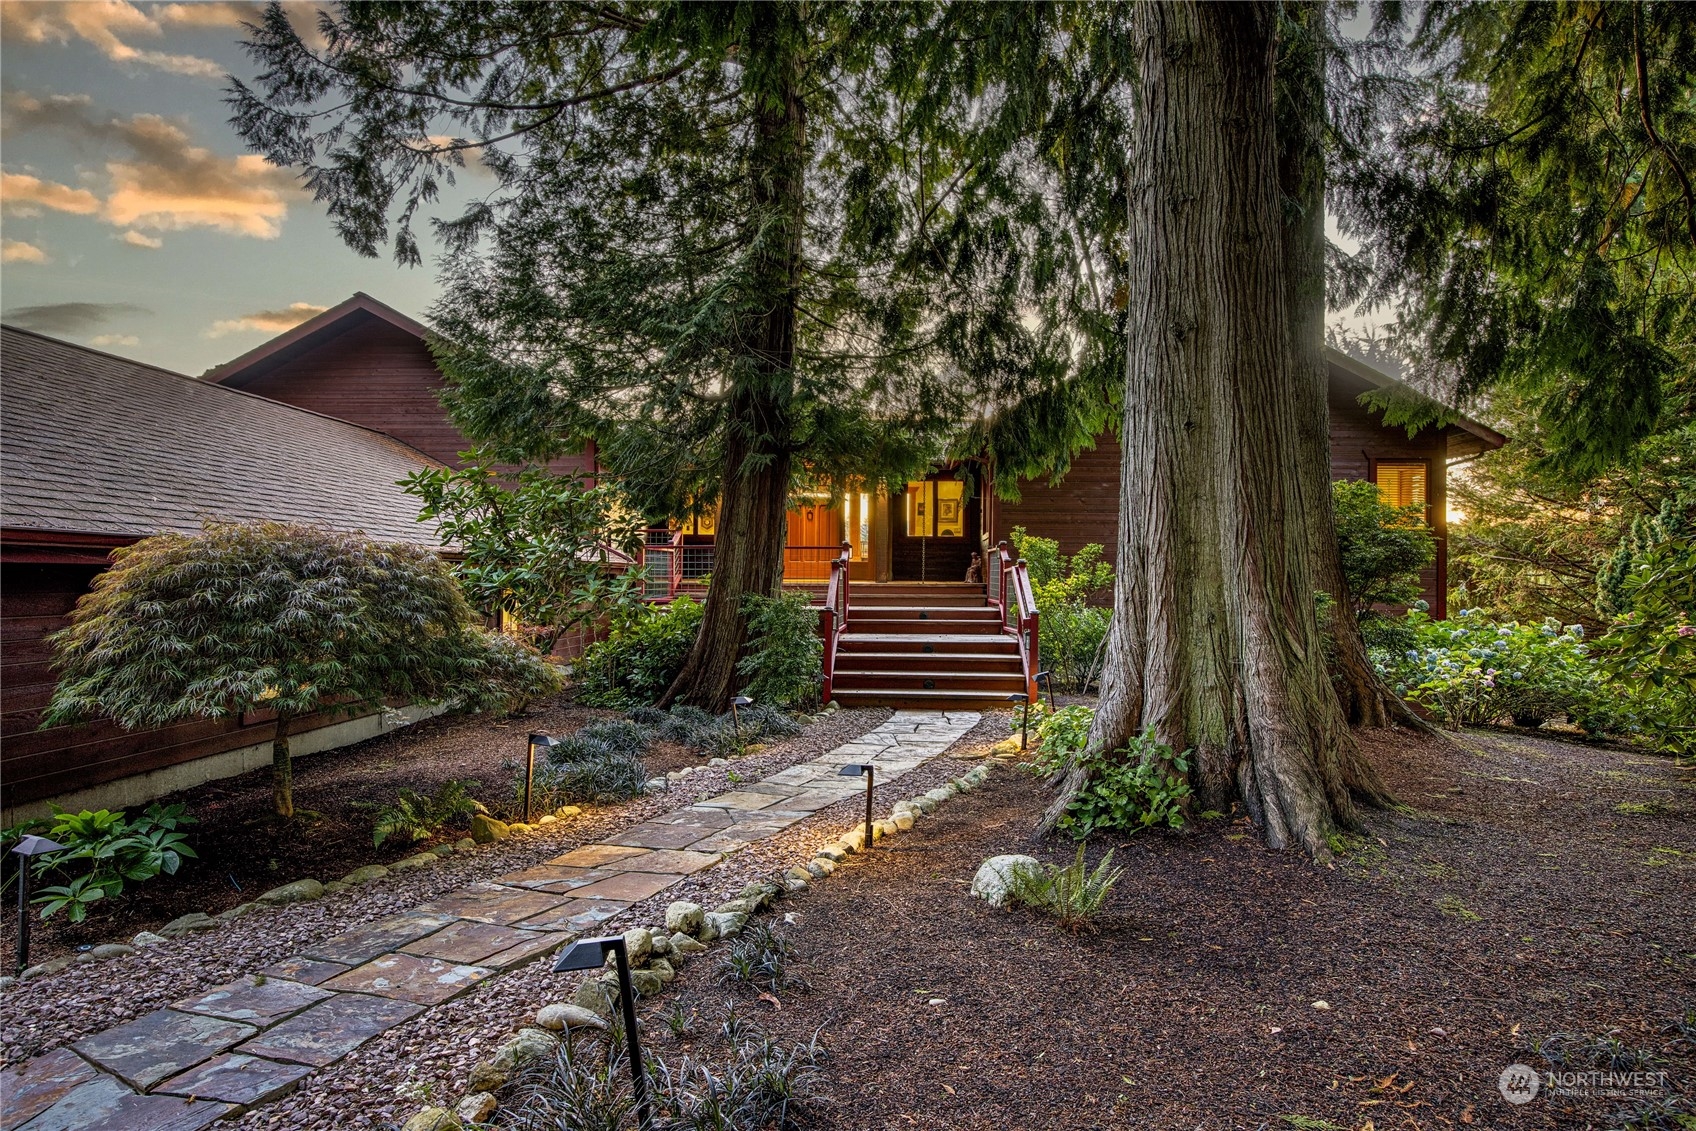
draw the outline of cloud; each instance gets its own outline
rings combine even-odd
[[[39,215],[42,208],[82,215],[97,213],[101,207],[100,200],[94,193],[24,174],[0,173],[0,204],[9,214],[21,216]]]
[[[328,307],[302,302],[297,302],[281,309],[258,311],[233,319],[216,321],[204,336],[210,338],[216,338],[235,333],[249,332],[280,333],[292,328],[325,311]]]
[[[136,346],[140,344],[140,339],[135,335],[113,334],[102,334],[94,337],[89,340],[90,345],[101,347],[110,346]]]
[[[105,303],[71,302],[21,307],[5,312],[4,319],[9,324],[28,330],[53,334],[79,333],[92,329],[115,317],[151,314],[149,308],[127,303]]]
[[[201,28],[234,27],[244,20],[256,20],[261,12],[256,4],[222,2],[165,4],[144,9],[123,0],[37,0],[33,3],[0,3],[0,31],[10,43],[66,44],[75,39],[90,44],[110,61],[121,64],[137,64],[196,78],[216,80],[224,78],[224,68],[209,59],[134,47],[131,41],[137,38],[160,38],[170,26]]]
[[[53,132],[112,154],[114,147],[124,151],[104,163],[110,186],[103,202],[91,193],[60,186],[62,204],[36,198],[47,184],[32,177],[19,181],[19,199],[23,207],[37,205],[99,215],[114,226],[160,231],[203,228],[260,239],[278,238],[291,199],[300,192],[291,174],[254,155],[223,157],[195,144],[182,126],[158,115],[139,114],[126,118],[101,118],[85,96],[36,97],[21,91],[7,91],[0,103],[0,134],[9,137],[32,131]],[[6,174],[8,185],[16,175]]]
[[[24,263],[45,264],[51,261],[48,256],[42,249],[26,242],[7,239],[0,241],[0,263]]]
[[[124,232],[119,236],[113,237],[130,246],[148,249],[157,249],[163,246],[163,241],[132,229]]]

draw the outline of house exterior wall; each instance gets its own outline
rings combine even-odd
[[[1088,543],[1104,545],[1107,560],[1116,560],[1121,447],[1117,437],[1109,431],[1098,437],[1095,448],[1078,453],[1065,477],[1055,486],[1043,481],[1020,481],[1020,501],[992,500],[992,541],[1008,540],[1011,529],[1022,525],[1030,534],[1059,541],[1062,554],[1072,555]],[[1425,429],[1410,439],[1402,428],[1387,428],[1356,400],[1357,391],[1332,384],[1330,437],[1333,479],[1374,479],[1378,461],[1425,461],[1428,466],[1428,514],[1437,543],[1437,558],[1421,575],[1422,592],[1437,617],[1446,616],[1447,556],[1445,455],[1448,429]]]

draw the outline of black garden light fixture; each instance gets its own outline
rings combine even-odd
[[[731,710],[738,748],[742,743],[739,722],[739,709],[753,704],[754,700],[750,697],[743,695],[738,695],[731,700]]]
[[[526,776],[523,800],[524,823],[531,822],[533,774],[537,749],[549,750],[558,745],[560,740],[541,733],[531,733],[528,737]]]
[[[838,771],[839,776],[858,776],[863,774],[866,780],[864,842],[864,852],[869,853],[873,843],[873,796],[875,768],[872,764],[844,764]]]
[[[1008,694],[1008,701],[1021,708],[1021,751],[1027,750],[1028,742],[1028,723],[1030,704],[1028,693],[1021,692]]]
[[[27,835],[22,837],[12,851],[18,858],[18,883],[19,887],[18,910],[17,973],[21,974],[28,964],[29,928],[29,889],[30,875],[35,857],[65,850],[65,846],[41,836]]]
[[[646,1077],[639,1040],[628,952],[624,936],[618,935],[579,940],[559,955],[553,966],[555,973],[596,969],[604,966],[607,954],[614,954],[619,987],[619,994],[639,1124],[642,1131],[651,1131],[652,1116],[646,1089]]]
[[[1048,692],[1048,706],[1051,713],[1055,710],[1055,705],[1053,685],[1053,673],[1047,669],[1035,673],[1035,679],[1039,686],[1046,681]]]

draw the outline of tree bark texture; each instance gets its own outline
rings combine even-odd
[[[1323,143],[1326,116],[1323,7],[1314,0],[1295,0],[1285,6],[1284,31],[1277,58],[1278,173],[1282,202],[1288,324],[1295,382],[1299,389],[1297,438],[1301,446],[1301,484],[1310,521],[1317,590],[1330,596],[1329,607],[1320,614],[1320,630],[1326,639],[1329,675],[1345,721],[1352,726],[1386,727],[1392,718],[1391,700],[1407,717],[1417,718],[1382,682],[1370,662],[1346,586],[1336,533],[1331,477],[1327,364],[1324,355],[1324,322],[1326,313],[1324,204],[1325,166]],[[1357,795],[1380,805],[1390,801],[1387,788],[1347,731],[1340,738],[1339,759],[1345,784]]]
[[[286,819],[293,819],[294,807],[292,793],[292,761],[290,747],[290,732],[294,720],[292,716],[279,714],[276,721],[273,743],[272,770],[274,808],[277,816]]]
[[[1097,749],[1118,749],[1146,728],[1176,750],[1193,750],[1191,778],[1199,808],[1224,810],[1239,800],[1273,847],[1301,845],[1320,856],[1335,826],[1354,824],[1354,808],[1340,759],[1346,728],[1328,679],[1317,617],[1311,489],[1316,446],[1302,435],[1312,378],[1291,355],[1273,92],[1276,9],[1271,5],[1190,2],[1139,5],[1135,21],[1139,103],[1130,161],[1128,360],[1123,433],[1119,566],[1101,702],[1089,742]],[[1075,770],[1045,819],[1053,825],[1082,781]]]
[[[758,7],[741,60],[746,68],[747,97],[754,109],[755,137],[749,160],[753,217],[749,238],[754,244],[746,353],[733,377],[727,399],[727,426],[713,565],[700,631],[679,675],[661,703],[685,702],[719,714],[726,709],[739,684],[738,663],[747,640],[746,594],[774,595],[781,586],[793,449],[793,370],[805,216],[806,118],[802,95],[802,31],[799,14],[792,5],[774,4]]]

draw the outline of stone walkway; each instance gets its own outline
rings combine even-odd
[[[864,790],[863,779],[838,774],[844,763],[872,763],[879,783],[893,780],[949,748],[979,721],[974,712],[901,712],[865,735],[815,759],[489,882],[473,883],[398,916],[323,940],[287,960],[0,1073],[0,1131],[189,1131],[282,1097],[317,1069],[330,1065],[369,1040],[490,978],[546,955],[641,901],[722,860],[725,854],[772,835]]]

